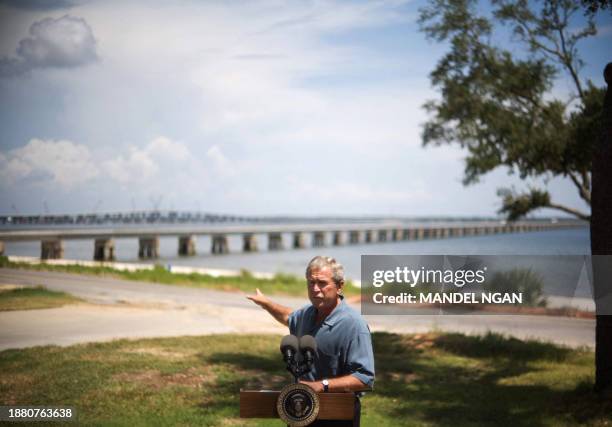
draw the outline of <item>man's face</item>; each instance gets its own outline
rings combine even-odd
[[[325,311],[334,308],[337,303],[339,289],[332,279],[332,271],[328,268],[324,268],[319,270],[312,270],[308,279],[308,292],[310,301],[316,309]]]

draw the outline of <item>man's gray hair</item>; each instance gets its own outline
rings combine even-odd
[[[325,268],[329,268],[332,273],[332,278],[335,284],[339,285],[344,283],[344,267],[333,258],[324,256],[315,256],[309,263],[306,269],[306,279],[309,279],[312,271],[321,270]]]

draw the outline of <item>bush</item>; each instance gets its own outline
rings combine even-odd
[[[490,280],[485,282],[484,289],[491,292],[502,292],[523,293],[523,305],[535,307],[544,307],[548,304],[543,293],[543,282],[541,276],[529,269],[515,269],[510,271],[496,272]]]

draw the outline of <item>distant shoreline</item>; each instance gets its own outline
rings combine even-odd
[[[56,259],[42,260],[38,257],[16,256],[7,256],[9,262],[24,263],[35,265],[44,264],[60,266],[65,266],[74,265],[88,267],[102,267],[111,268],[120,271],[128,271],[132,272],[142,270],[153,270],[158,265],[163,266],[169,273],[186,274],[200,274],[215,277],[236,277],[242,275],[242,270],[232,270],[191,267],[168,264],[132,263],[109,261],[94,261],[66,259]],[[259,272],[253,272],[249,271],[250,276],[260,279],[273,279],[275,274]]]

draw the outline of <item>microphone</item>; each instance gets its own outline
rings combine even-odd
[[[314,359],[317,349],[317,344],[315,339],[310,335],[305,335],[300,338],[299,345],[300,351],[303,356],[305,362],[309,367],[313,363]]]
[[[297,336],[291,335],[285,335],[281,341],[280,350],[283,356],[285,362],[290,363],[293,359],[295,355],[298,351],[299,345]]]

